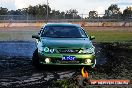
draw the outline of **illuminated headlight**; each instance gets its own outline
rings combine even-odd
[[[90,64],[91,63],[91,59],[86,59],[85,62],[86,64]]]
[[[48,53],[50,50],[48,47],[44,47],[44,52]]]
[[[50,63],[51,59],[50,58],[46,58],[45,61],[46,63]]]
[[[54,53],[56,51],[54,49],[50,49],[50,53]]]
[[[39,52],[52,53],[56,52],[55,51],[52,47],[51,49],[47,47],[40,47],[38,48]]]
[[[47,47],[44,47],[44,52],[47,53],[54,53],[55,51],[53,48],[51,49]]]

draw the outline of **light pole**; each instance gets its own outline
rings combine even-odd
[[[28,22],[28,7],[26,12],[27,14],[26,13],[27,16],[27,24]]]

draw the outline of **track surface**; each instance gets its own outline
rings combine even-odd
[[[31,41],[14,41],[2,42],[1,40],[0,45],[0,57],[1,55],[0,64],[0,86],[1,88],[5,87],[10,88],[21,87],[25,87],[42,88],[50,86],[53,81],[69,78],[71,78],[75,75],[81,74],[80,73],[80,66],[79,68],[59,67],[50,67],[50,69],[38,70],[37,70],[32,66],[31,62],[31,58],[34,51],[36,47],[35,46],[35,42]],[[125,71],[124,68],[120,67],[121,66],[125,67],[124,66],[124,64],[120,63],[120,59],[122,59],[123,57],[122,63],[126,57],[131,58],[130,53],[131,51],[128,50],[124,51],[128,53],[128,55],[124,56],[126,54],[119,49],[118,51],[114,46],[119,46],[116,44],[100,44],[94,43],[94,44],[96,48],[97,64],[100,65],[101,65],[98,70],[94,75],[100,78],[109,78],[111,77],[116,78],[114,77],[121,78],[128,78],[132,77],[132,74],[127,74],[128,72],[132,72],[131,69],[131,60],[127,62],[123,62],[126,64],[130,64],[130,67],[126,67],[125,69],[130,70],[120,75],[120,68],[122,70]],[[117,65],[120,65],[118,69],[112,69],[116,62]],[[116,55],[118,56],[119,54],[118,52],[119,50],[121,54],[122,53],[122,57],[113,57]],[[112,63],[108,63],[106,61],[112,62],[113,60],[113,65]],[[119,71],[119,72],[115,73],[113,72],[115,71]],[[114,49],[115,53],[111,51]],[[119,76],[118,77],[115,75],[119,74]],[[119,58],[118,59],[115,60],[115,58]],[[103,65],[105,66],[103,68],[102,65]],[[104,64],[106,63],[108,64],[104,65]],[[125,75],[126,77],[123,76]],[[115,48],[111,48],[113,47]],[[46,68],[48,68],[47,66]],[[119,62],[118,60],[119,59]],[[100,76],[102,77],[99,77]]]
[[[32,54],[35,49],[35,42],[31,42],[23,41],[19,42],[21,41],[17,42],[19,41],[10,42],[12,41],[8,42],[10,41],[6,42],[0,42],[0,50],[1,48],[0,52],[0,56],[4,56],[15,57],[26,57],[31,58],[32,56]]]

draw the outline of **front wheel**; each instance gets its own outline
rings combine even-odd
[[[38,49],[36,49],[33,54],[32,59],[32,65],[37,68],[41,66],[40,65],[38,53]]]

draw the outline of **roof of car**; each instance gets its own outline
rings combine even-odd
[[[80,25],[69,23],[48,23],[44,26],[73,26],[80,27]]]

